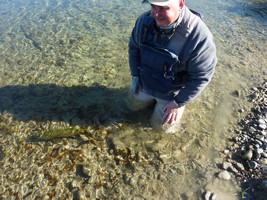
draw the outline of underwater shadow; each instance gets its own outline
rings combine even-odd
[[[50,121],[62,121],[70,124],[71,125],[85,125],[98,124],[108,125],[112,123],[118,123],[122,122],[129,123],[137,123],[142,114],[143,113],[133,113],[129,114],[124,102],[128,88],[116,89],[108,88],[97,84],[89,87],[85,86],[81,86],[63,87],[52,84],[34,84],[27,86],[16,85],[14,86],[7,86],[0,88],[0,113],[10,113],[14,119],[26,122],[32,120],[37,122]]]

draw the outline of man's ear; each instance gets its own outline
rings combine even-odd
[[[180,8],[183,8],[184,4],[184,0],[180,0],[179,5]]]

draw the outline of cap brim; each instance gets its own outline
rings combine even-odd
[[[170,2],[171,0],[163,2],[161,2],[150,0],[152,1],[148,0],[144,0],[143,3],[147,3],[158,6],[167,6]]]
[[[143,3],[148,3],[154,5],[161,6],[165,6],[169,4],[170,2],[171,1],[163,2],[158,2],[147,0],[143,0],[142,4]]]

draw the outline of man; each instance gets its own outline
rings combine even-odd
[[[177,132],[182,115],[186,104],[192,101],[205,87],[210,81],[214,73],[217,61],[216,54],[216,48],[210,31],[201,19],[199,14],[188,9],[184,4],[184,0],[146,0],[151,6],[151,10],[141,15],[137,20],[129,42],[129,62],[132,78],[131,93],[128,98],[127,105],[131,110],[136,111],[143,109],[153,102],[156,102],[153,114],[150,120],[152,127],[157,130],[161,130],[167,133],[172,133]]]

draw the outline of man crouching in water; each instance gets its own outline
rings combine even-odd
[[[156,102],[154,110],[150,120],[152,127],[157,130],[163,131],[167,133],[174,133],[178,131],[179,123],[184,111],[185,105],[192,101],[196,96],[200,94],[210,81],[214,73],[217,61],[216,54],[216,49],[212,35],[206,25],[201,19],[199,14],[191,10],[184,4],[184,0],[146,0],[151,6],[151,10],[142,14],[137,20],[133,29],[129,43],[129,62],[132,78],[131,93],[127,99],[127,105],[130,110],[137,111],[143,109],[152,103]]]

